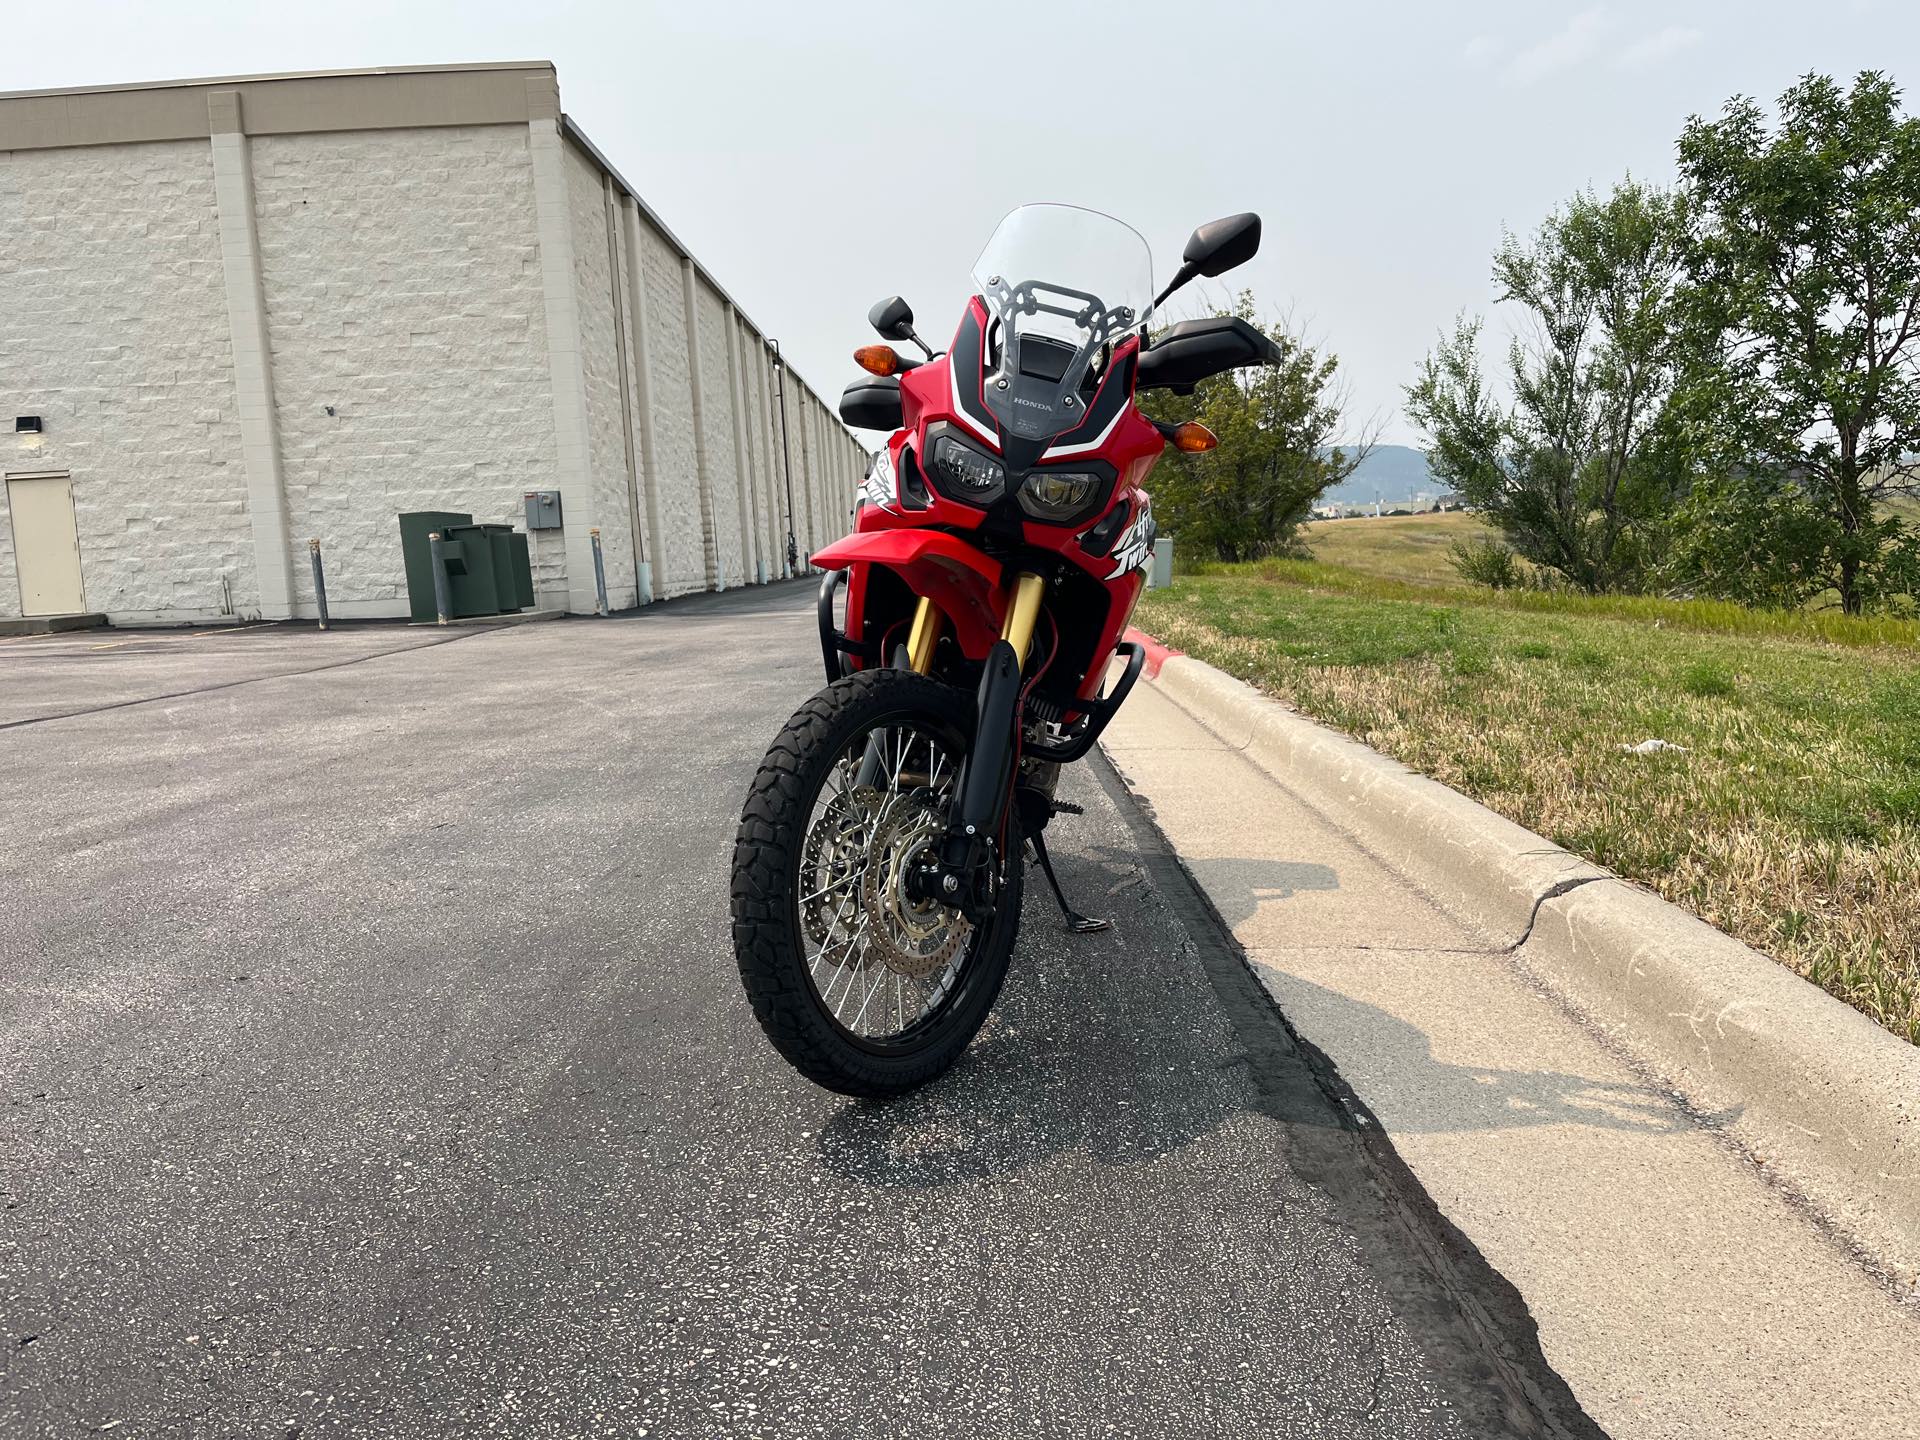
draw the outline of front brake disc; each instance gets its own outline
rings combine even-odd
[[[836,794],[811,827],[804,845],[801,869],[802,921],[807,936],[823,949],[830,944],[835,927],[861,915],[859,879],[868,854],[868,840],[880,796],[870,788]],[[841,955],[827,957],[830,965],[859,960],[851,946],[843,946]]]
[[[916,979],[936,972],[948,965],[972,932],[972,925],[959,912],[933,901],[914,900],[908,893],[908,878],[921,857],[937,843],[945,828],[944,816],[928,797],[913,795],[896,802],[875,828],[865,869],[859,882],[868,935],[867,954],[895,972]]]

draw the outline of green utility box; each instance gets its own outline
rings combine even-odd
[[[514,612],[533,605],[533,587],[527,537],[506,524],[474,522],[471,515],[454,512],[411,512],[399,516],[411,617],[418,622],[433,622],[437,617],[430,535],[436,531],[441,535],[451,618],[471,618]]]
[[[442,532],[444,541],[459,545],[459,568],[449,553],[448,566],[453,616],[463,618],[513,612],[521,608],[514,576],[510,525],[493,523],[457,524]]]
[[[472,515],[456,512],[411,512],[398,515],[411,618],[414,622],[431,623],[437,619],[437,614],[430,548],[429,535],[436,531],[444,536],[452,526],[472,523]]]
[[[509,533],[515,596],[519,608],[529,609],[534,606],[535,600],[530,560],[529,541],[527,534],[517,529]]]

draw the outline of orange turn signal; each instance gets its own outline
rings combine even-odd
[[[1204,425],[1195,421],[1187,421],[1176,426],[1171,437],[1175,448],[1186,453],[1199,453],[1209,451],[1217,447],[1219,439]]]
[[[854,360],[865,370],[878,376],[891,376],[901,372],[900,358],[894,349],[887,345],[868,345],[854,350]]]

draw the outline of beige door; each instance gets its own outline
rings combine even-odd
[[[29,616],[83,613],[85,609],[71,483],[67,475],[7,478],[6,486],[22,615]]]

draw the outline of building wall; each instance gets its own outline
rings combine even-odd
[[[403,614],[407,593],[395,516],[414,510],[455,510],[485,521],[524,525],[524,492],[555,484],[551,398],[526,128],[518,125],[257,137],[251,143],[257,228],[298,607],[313,613],[307,539],[323,543],[330,603],[343,614]],[[561,584],[565,560],[551,532],[537,532],[537,588]]]
[[[733,405],[728,364],[726,308],[718,293],[703,280],[696,278],[695,289],[702,385],[702,423],[707,461],[710,508],[718,582],[725,589],[747,583],[744,545],[739,513],[738,470],[733,441]]]
[[[87,606],[112,615],[139,612],[167,619],[220,614],[227,603],[246,614],[257,602],[212,174],[205,141],[0,152],[0,471],[68,470],[71,474]],[[11,524],[0,516],[0,614],[20,614]],[[43,437],[15,437],[12,416],[42,415]]]
[[[766,519],[770,558],[768,572],[770,577],[785,574],[787,524],[786,520],[787,464],[786,454],[780,442],[777,408],[778,382],[770,351],[761,348],[754,368],[758,439],[767,460],[768,496]]]
[[[87,604],[124,623],[315,613],[307,541],[321,541],[332,609],[345,616],[399,616],[408,608],[395,515],[439,508],[521,525],[525,491],[565,488],[567,529],[531,535],[541,600],[589,609],[593,594],[586,526],[599,526],[612,607],[784,573],[788,464],[802,557],[845,530],[842,477],[864,452],[817,396],[787,372],[784,446],[776,374],[763,338],[562,115],[550,66],[256,79],[0,99],[0,411],[44,416],[44,437],[0,436],[0,471],[71,471]],[[0,616],[20,613],[10,525],[0,522]],[[636,547],[653,565],[648,594],[637,584]]]
[[[657,447],[656,471],[662,517],[663,589],[670,597],[706,588],[705,552],[696,460],[681,257],[645,216],[640,219],[642,281],[646,298],[647,344],[651,375],[652,425]]]
[[[576,147],[566,147],[566,173],[577,307],[581,329],[581,352],[586,384],[591,475],[595,522],[602,531],[603,558],[611,608],[629,608],[637,603],[635,549],[630,511],[626,429],[627,403],[621,378],[625,341],[610,249],[618,243],[609,225],[604,173]]]

